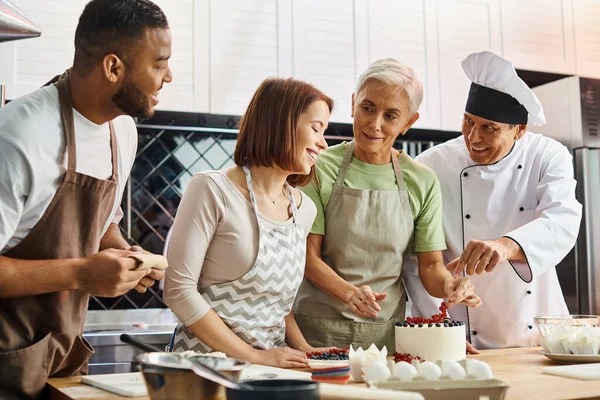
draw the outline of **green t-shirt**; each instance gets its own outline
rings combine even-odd
[[[447,249],[442,224],[442,200],[440,186],[435,173],[427,167],[415,161],[404,152],[400,152],[398,160],[403,174],[414,219],[414,242],[411,251],[418,252],[427,252]],[[325,210],[331,196],[334,184],[346,150],[346,141],[344,143],[330,147],[319,155],[317,159],[316,168],[319,184],[312,183],[300,189],[312,199],[317,208],[317,215],[311,229],[311,233],[325,235]],[[345,179],[344,186],[351,188],[370,190],[397,190],[396,180],[392,164],[380,165],[367,164],[353,157]]]

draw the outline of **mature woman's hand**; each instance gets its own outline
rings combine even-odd
[[[448,307],[451,307],[457,304],[461,303],[471,307],[479,307],[482,303],[481,299],[474,292],[474,286],[471,280],[465,277],[449,277],[444,283],[444,290],[448,299]]]
[[[255,350],[255,356],[250,361],[255,364],[271,366],[281,368],[304,368],[308,367],[308,361],[306,357],[306,353],[302,351],[293,349],[289,347],[283,347],[267,350]]]
[[[381,293],[373,292],[370,286],[364,285],[360,287],[354,287],[353,291],[347,298],[346,302],[354,313],[359,316],[364,317],[376,318],[381,308],[378,302],[385,300],[387,297],[387,293]]]

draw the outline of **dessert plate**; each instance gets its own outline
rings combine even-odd
[[[557,362],[566,364],[581,363],[600,363],[600,355],[586,355],[564,354],[560,354],[548,353],[541,350],[540,353],[552,360]]]

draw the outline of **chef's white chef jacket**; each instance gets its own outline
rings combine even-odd
[[[470,157],[462,136],[429,149],[417,157],[418,161],[433,169],[440,181],[443,199],[443,224],[448,249],[444,253],[444,261],[448,263],[461,255],[470,240],[489,240],[507,236],[519,244],[527,258],[524,262],[509,261],[501,264],[491,273],[486,272],[472,277],[476,293],[482,298],[483,306],[471,309],[459,304],[449,310],[452,319],[466,322],[467,334],[474,346],[481,349],[538,345],[539,335],[534,324],[534,317],[540,315],[564,315],[569,313],[559,284],[555,267],[574,246],[580,225],[582,207],[575,197],[576,182],[573,176],[572,157],[566,147],[551,138],[528,132],[514,146],[508,155],[492,165],[477,164]],[[415,306],[413,310],[427,316],[434,314],[441,300],[428,296],[418,277],[418,268],[414,259],[407,261],[405,280],[408,293]]]

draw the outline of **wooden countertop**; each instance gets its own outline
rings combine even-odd
[[[510,385],[506,399],[542,399],[546,400],[559,399],[569,399],[600,398],[600,382],[578,380],[543,374],[541,372],[542,367],[556,364],[542,355],[538,346],[534,348],[517,348],[482,351],[480,355],[470,357],[487,362],[491,367],[495,378],[502,380]],[[80,377],[70,377],[68,378],[53,378],[48,381],[50,400],[74,400],[78,399],[95,400],[113,400],[117,399],[148,400],[148,397],[124,397],[106,392],[80,383]]]
[[[52,378],[48,380],[47,385],[49,396],[49,400],[77,400],[81,399],[92,400],[115,400],[119,399],[138,400],[149,400],[149,396],[135,397],[126,397],[111,393],[82,383],[79,376],[73,376],[75,377],[59,378]]]

